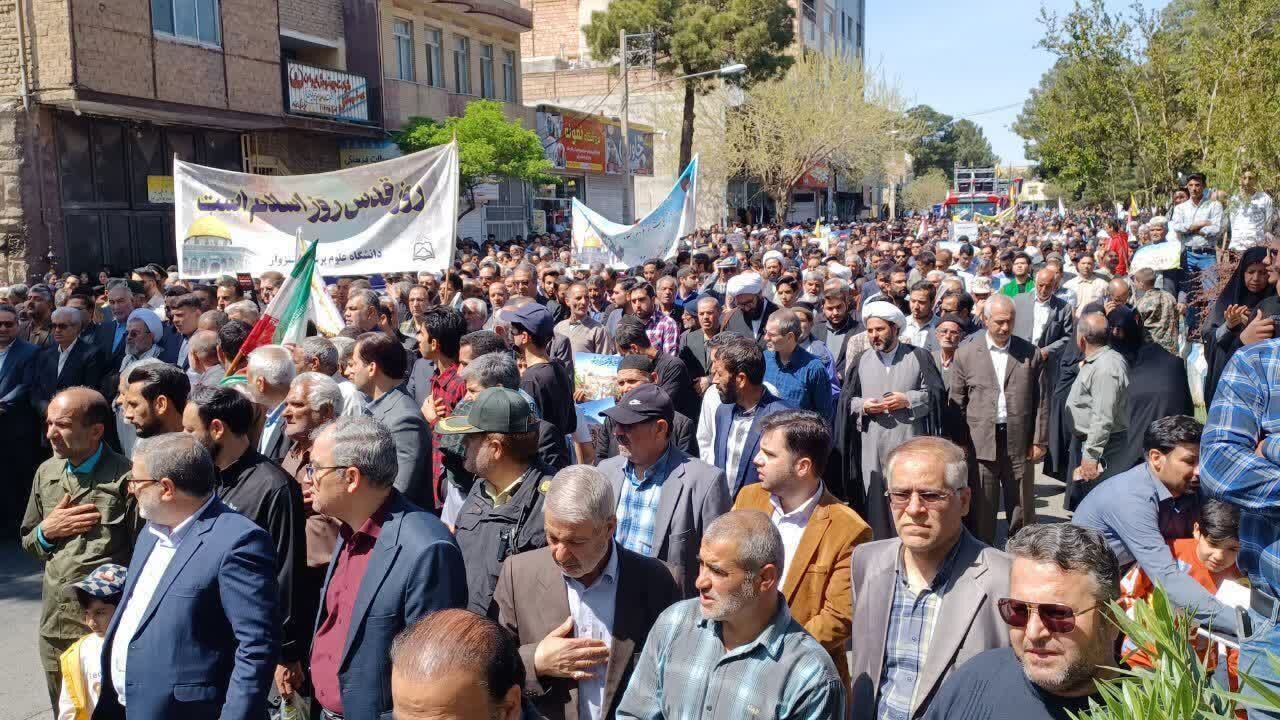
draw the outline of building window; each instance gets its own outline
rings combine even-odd
[[[218,0],[151,0],[153,29],[157,33],[214,45],[220,45],[219,15]]]
[[[444,87],[442,49],[442,33],[438,28],[427,27],[425,31],[426,43],[426,72],[425,83],[435,87]]]
[[[397,79],[410,81],[414,81],[413,41],[412,22],[407,20],[395,19],[393,23],[393,32],[397,61]]]
[[[494,56],[494,49],[492,45],[481,45],[480,68],[481,97],[491,99],[495,97],[494,92],[494,70],[493,66]]]
[[[453,52],[456,94],[472,94],[469,61],[470,40],[464,36],[455,36],[455,48]]]
[[[515,52],[510,50],[504,50],[503,71],[503,97],[506,102],[517,102],[515,87],[516,87],[515,64]]]

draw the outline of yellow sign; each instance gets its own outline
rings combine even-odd
[[[166,176],[148,175],[147,180],[148,202],[154,204],[174,204],[174,180],[173,176]]]

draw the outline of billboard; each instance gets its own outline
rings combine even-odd
[[[286,66],[289,112],[295,114],[316,115],[345,121],[364,122],[369,121],[367,80],[362,76],[326,68],[312,66],[288,60]]]
[[[558,170],[572,170],[600,174],[618,175],[623,174],[621,126],[619,121],[599,115],[593,115],[557,108],[545,108],[538,111],[536,122],[538,135],[543,145],[545,158]],[[652,176],[654,172],[653,132],[643,128],[631,127],[628,134],[631,154],[632,175]]]

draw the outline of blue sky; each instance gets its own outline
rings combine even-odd
[[[1073,0],[969,0],[866,0],[866,58],[869,68],[878,68],[900,85],[910,104],[927,104],[944,113],[955,116],[968,116],[983,128],[1002,164],[1025,165],[1023,140],[1010,129],[1029,93],[1052,63],[1053,56],[1035,46],[1044,33],[1039,21],[1041,6],[1060,13],[1071,10]],[[1110,10],[1128,9],[1130,0],[1107,0]],[[1168,4],[1163,0],[1143,0],[1144,5],[1154,8]]]

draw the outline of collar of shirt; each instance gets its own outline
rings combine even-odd
[[[78,335],[72,342],[65,350],[59,349],[60,358],[68,355],[74,348],[78,342],[79,338]]]
[[[338,530],[345,544],[352,545],[354,549],[356,543],[375,543],[380,534],[382,526],[390,516],[390,506],[395,493],[390,493],[376,511],[357,529],[352,529],[344,523],[339,524]]]
[[[765,648],[768,653],[776,659],[781,654],[787,630],[792,620],[792,616],[784,599],[779,595],[777,602],[778,607],[772,620],[752,641],[743,644],[725,653],[724,659],[747,654],[759,647]],[[698,617],[697,626],[701,628],[712,630],[717,636],[722,638],[721,621]]]
[[[929,592],[936,592],[947,584],[954,569],[959,550],[962,543],[964,530],[957,540],[942,563],[928,587]],[[909,588],[909,581],[905,568],[903,556],[906,548],[901,548],[899,554],[897,568],[898,582],[905,588]]]
[[[530,467],[512,482],[496,494],[491,492],[491,487],[486,480],[482,480],[483,483],[482,490],[494,507],[499,507],[511,501],[512,498],[524,479],[533,471],[534,467],[531,464]]]
[[[791,512],[784,512],[778,497],[770,493],[769,500],[773,508],[772,518],[777,524],[784,523],[805,526],[816,510],[818,502],[824,491],[823,483],[819,482],[815,493],[799,506]]]
[[[169,527],[152,522],[148,523],[147,528],[151,533],[157,537],[157,542],[170,547],[177,547],[192,527],[196,518],[203,514],[216,497],[216,493],[211,493],[202,506],[189,516],[175,526]]]
[[[254,448],[250,445],[242,455],[226,468],[217,470],[216,473],[220,494],[222,489],[234,487],[249,470],[267,459]]]
[[[635,475],[635,465],[633,461],[628,459],[624,466],[624,477],[637,487],[653,482],[663,482],[669,472],[669,466],[672,454],[671,449],[672,445],[669,443],[663,453],[653,465],[648,468],[641,479],[637,479]]]
[[[285,405],[283,401],[274,408],[268,412],[265,418],[265,425],[273,425],[281,419]]]
[[[96,450],[91,456],[78,466],[73,464],[69,459],[66,464],[67,471],[77,475],[88,475],[92,473],[96,467],[103,454],[104,443],[100,442]]]
[[[1156,498],[1158,503],[1174,499],[1168,488],[1164,484],[1154,473],[1149,463],[1144,464],[1144,465],[1153,485]]]
[[[1003,346],[997,345],[988,333],[986,337],[988,347],[990,351],[995,352],[1008,353],[1011,340],[1007,340]]]
[[[775,351],[769,351],[774,357],[774,359],[778,366],[789,369],[799,369],[804,367],[813,359],[813,355],[798,343],[787,363],[781,362],[780,355]]]
[[[566,575],[564,577],[567,584],[582,592],[598,586],[604,581],[610,584],[616,584],[618,575],[618,552],[615,541],[610,540],[609,557],[600,575],[591,586],[587,586],[577,579]]]

